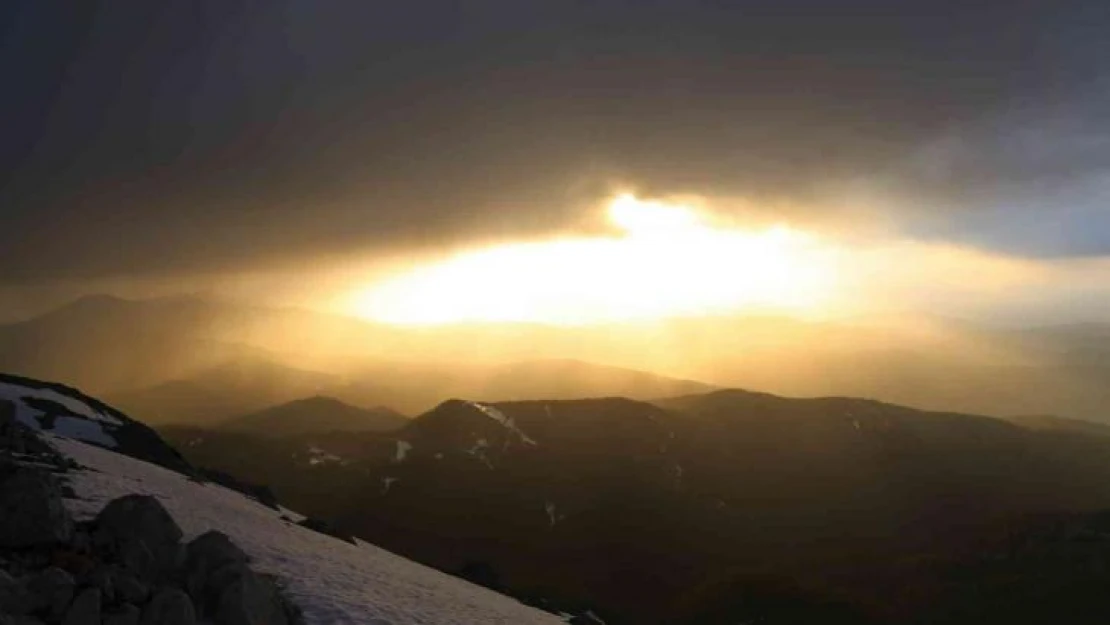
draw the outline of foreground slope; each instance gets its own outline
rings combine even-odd
[[[231,536],[250,556],[261,572],[275,574],[292,600],[302,609],[307,623],[396,625],[484,623],[514,625],[557,623],[561,620],[488,590],[438,572],[365,543],[352,544],[296,525],[288,513],[270,508],[238,493],[197,479],[187,471],[182,472],[135,457],[173,452],[157,436],[137,442],[134,437],[120,435],[129,428],[142,428],[135,421],[72,389],[25,379],[7,378],[0,388],[0,419],[39,431],[40,437],[79,466],[64,474],[74,495],[66,503],[80,520],[94,517],[111,499],[130,494],[154,495],[170,513],[189,539],[214,528]],[[66,407],[65,422],[48,414],[58,406]],[[189,468],[186,463],[173,468]]]
[[[559,623],[559,619],[482,588],[451,577],[362,542],[357,546],[298,526],[281,518],[282,514],[221,486],[195,482],[177,473],[115,453],[75,441],[62,439],[53,441],[58,450],[84,467],[69,479],[78,497],[71,504],[78,517],[92,518],[109,500],[128,494],[156,495],[182,528],[189,539],[213,528],[226,533],[248,553],[261,571],[278,576],[292,601],[302,609],[307,623],[399,625],[434,623],[482,623],[512,625]]]

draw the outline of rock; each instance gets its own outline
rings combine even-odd
[[[143,540],[135,540],[126,542],[119,546],[118,560],[125,569],[137,575],[158,578],[158,564],[155,557]]]
[[[182,537],[181,529],[157,499],[147,495],[129,495],[114,500],[107,505],[96,518],[93,542],[102,552],[117,555],[129,570],[135,574],[153,579],[162,579],[178,566],[182,551],[180,541]]]
[[[6,613],[10,615],[22,615],[33,610],[34,604],[32,597],[23,584],[4,571],[0,569],[0,613]]]
[[[217,470],[202,468],[196,469],[201,477],[205,479],[250,497],[274,510],[280,510],[276,496],[269,487],[245,482],[238,479],[230,474]]]
[[[196,625],[196,614],[193,604],[189,598],[182,590],[175,588],[164,588],[156,593],[148,605],[142,610],[140,625]],[[259,621],[258,625],[265,623],[269,624],[265,621]]]
[[[284,601],[275,583],[270,579],[244,568],[223,590],[217,607],[212,616],[216,625],[253,625],[263,623],[267,625],[289,625],[289,620]]]
[[[67,542],[73,534],[74,524],[62,501],[61,490],[56,478],[48,472],[11,465],[0,465],[0,547],[13,548],[33,547]]]
[[[115,595],[114,584],[114,576],[112,571],[108,566],[102,565],[98,565],[80,578],[82,586],[87,586],[96,588],[100,590],[102,598],[110,604],[113,600]]]
[[[358,544],[353,536],[341,532],[325,521],[315,518],[307,517],[297,523],[297,524],[307,529],[339,539],[352,544]]]
[[[116,608],[110,612],[105,614],[101,625],[140,625],[141,610],[133,604],[125,603]]]
[[[138,579],[124,572],[118,572],[115,578],[115,589],[118,599],[125,602],[135,604],[143,604],[149,596],[149,587]]]
[[[31,611],[46,611],[52,620],[58,620],[64,614],[74,596],[75,582],[71,575],[58,567],[49,567],[30,578],[26,583],[27,591],[31,598],[32,606]]]
[[[95,588],[87,588],[79,593],[67,610],[62,621],[62,625],[101,625],[101,609],[102,601],[100,591]]]
[[[43,621],[32,616],[24,615],[10,615],[0,614],[0,625],[45,625]]]
[[[221,589],[219,577],[232,578],[238,574],[239,569],[245,569],[249,557],[222,532],[210,531],[193,540],[186,546],[185,577],[187,590],[204,612],[218,604]],[[221,571],[223,575],[215,575]]]

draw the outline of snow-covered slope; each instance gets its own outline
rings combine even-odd
[[[559,617],[528,607],[512,599],[397,556],[366,543],[353,545],[282,520],[279,513],[224,487],[196,482],[169,470],[76,441],[50,437],[58,450],[88,468],[71,473],[70,482],[80,499],[72,500],[72,510],[78,518],[91,518],[111,499],[132,493],[156,495],[186,533],[187,540],[213,528],[226,533],[252,557],[258,570],[277,575],[292,601],[301,607],[308,623],[366,625],[498,625],[561,624]]]
[[[303,610],[306,623],[324,625],[552,625],[563,622],[559,617],[525,606],[515,600],[400,557],[366,543],[354,545],[292,523],[293,512],[273,510],[237,492],[119,452],[125,447],[106,437],[134,422],[116,412],[105,412],[100,404],[85,401],[71,389],[47,389],[23,386],[10,378],[0,390],[0,399],[14,403],[14,419],[41,432],[40,437],[81,466],[63,475],[76,496],[66,502],[77,519],[91,519],[111,500],[130,493],[156,496],[190,539],[212,529],[224,532],[253,558],[253,567],[276,576],[291,600]],[[36,396],[67,408],[63,428],[56,419],[43,419]],[[99,433],[91,438],[84,435],[98,428]]]

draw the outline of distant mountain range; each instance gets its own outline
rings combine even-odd
[[[1110,421],[1110,326],[1099,323],[1003,330],[943,319],[868,319],[821,323],[770,317],[732,317],[672,320],[615,327],[557,327],[523,324],[395,327],[305,310],[260,307],[191,297],[131,301],[108,296],[89,296],[36,318],[0,327],[0,369],[76,384],[157,422],[213,422],[320,393],[360,407],[383,405],[411,415],[426,411],[445,397],[462,396],[491,401],[619,396],[643,399],[699,393],[722,387],[757,388],[791,396],[841,395],[871,397],[918,407],[996,415],[1047,414]]]
[[[983,554],[1011,553],[1008,541],[1020,535],[1042,536],[1038,519],[1110,508],[1110,439],[1068,427],[1025,428],[999,419],[965,414],[925,412],[875,401],[850,398],[792,399],[737,390],[722,390],[647,403],[623,398],[502,402],[446,401],[392,433],[306,433],[283,438],[181,426],[161,429],[194,463],[270,485],[286,502],[400,554],[533,602],[593,609],[607,624],[706,623],[983,623],[1004,610],[1009,623],[1024,623],[1021,606],[1048,605],[1063,611],[1068,600],[1096,602],[1092,584],[1100,572],[1076,560],[1052,565],[1061,582],[1046,590],[1028,558],[1012,579],[996,564],[988,575],[996,593],[972,619],[959,616],[960,577]]]
[[[224,421],[219,426],[221,431],[242,433],[268,437],[294,437],[320,433],[339,432],[389,432],[398,430],[409,423],[409,418],[386,407],[368,409],[358,408],[329,397],[314,396],[297,400]]]

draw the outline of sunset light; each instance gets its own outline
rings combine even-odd
[[[577,238],[507,244],[474,250],[394,276],[356,295],[352,307],[358,316],[397,324],[518,321],[564,324],[579,324],[727,313],[751,309],[805,312],[823,304],[833,286],[835,269],[833,254],[813,237],[784,226],[755,230],[710,227],[694,209],[678,204],[621,194],[608,204],[608,217],[624,234],[609,237]]]

